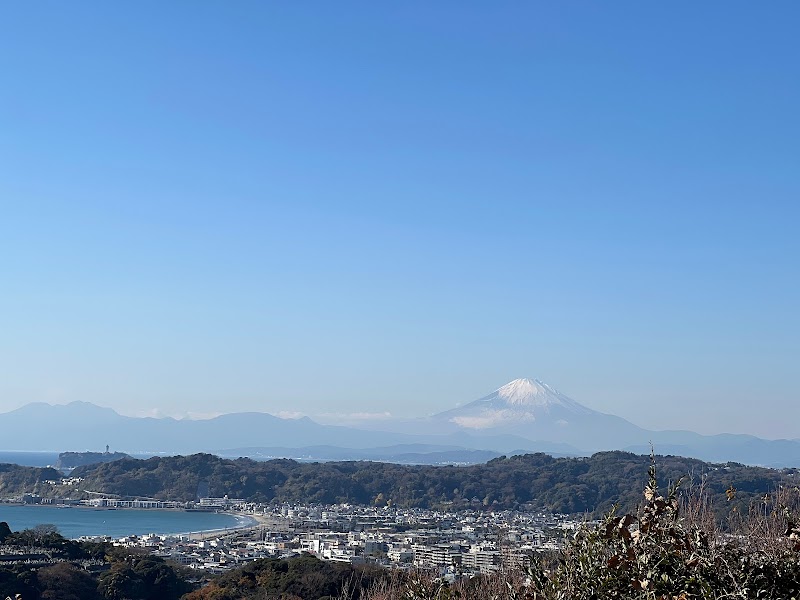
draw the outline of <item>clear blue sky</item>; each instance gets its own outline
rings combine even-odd
[[[0,13],[0,411],[34,401],[91,401],[130,414],[300,411],[307,414],[391,411],[395,415],[429,414],[472,400],[517,377],[539,377],[592,408],[622,415],[645,427],[748,432],[774,437],[800,437],[798,370],[800,355],[800,53],[797,2],[400,2],[187,2],[6,3]]]

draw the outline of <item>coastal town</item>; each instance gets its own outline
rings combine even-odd
[[[505,568],[525,566],[532,553],[560,547],[566,535],[581,524],[565,516],[542,513],[461,511],[457,512],[356,506],[347,504],[315,506],[301,505],[264,506],[232,502],[227,499],[204,499],[207,505],[215,504],[221,508],[257,518],[259,525],[235,530],[191,535],[159,535],[131,536],[111,541],[119,545],[146,548],[157,555],[196,569],[218,572],[263,558],[288,558],[306,552],[321,559],[356,564],[374,564],[394,568],[414,568],[437,569],[442,575],[453,576],[491,573]]]
[[[581,522],[565,515],[534,512],[473,510],[449,512],[445,510],[406,509],[391,506],[323,505],[290,504],[264,505],[225,497],[221,498],[202,498],[188,510],[223,511],[247,518],[247,524],[237,528],[194,533],[133,535],[117,538],[105,536],[85,539],[108,541],[117,546],[145,549],[155,555],[206,573],[219,573],[262,558],[288,558],[306,553],[323,560],[355,564],[370,564],[399,569],[431,569],[448,578],[491,573],[510,568],[526,566],[532,553],[560,548],[566,538]],[[75,507],[178,509],[178,503],[156,501],[96,498],[77,502]],[[26,558],[3,555],[0,559],[6,562]],[[41,499],[28,496],[19,500],[30,503]]]

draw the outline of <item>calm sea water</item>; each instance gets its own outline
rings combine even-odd
[[[48,452],[14,452],[2,451],[0,454],[0,463],[8,463],[26,466],[43,467],[53,465],[58,461],[58,453]]]
[[[166,534],[194,532],[223,529],[252,524],[252,519],[223,513],[200,513],[166,510],[127,509],[113,510],[97,510],[92,508],[0,505],[0,521],[6,521],[13,532],[34,527],[39,524],[54,524],[61,534],[69,539],[84,536],[106,535],[116,537],[154,533]]]

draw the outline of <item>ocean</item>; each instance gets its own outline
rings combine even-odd
[[[0,463],[4,463],[15,464],[24,466],[43,467],[55,465],[58,460],[59,453],[55,452],[18,452],[0,451]]]
[[[13,532],[34,527],[39,524],[54,524],[65,538],[106,535],[117,538],[129,535],[190,533],[213,530],[222,530],[254,524],[254,519],[225,513],[187,512],[176,510],[142,509],[124,509],[112,510],[75,507],[37,506],[4,505],[0,503],[0,520],[8,523]]]

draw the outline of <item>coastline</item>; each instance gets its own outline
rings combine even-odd
[[[268,522],[264,516],[251,513],[244,513],[229,511],[219,511],[225,514],[230,514],[242,520],[241,524],[230,528],[220,528],[191,532],[168,534],[163,534],[169,536],[182,536],[187,537],[192,540],[200,540],[209,536],[231,534],[257,529]]]
[[[60,530],[69,528],[59,519],[53,519],[51,511],[63,512],[65,517],[70,514],[89,514],[98,513],[99,518],[115,518],[110,515],[124,515],[129,516],[133,513],[142,515],[165,514],[178,514],[187,515],[193,513],[179,508],[113,508],[65,505],[6,503],[0,503],[0,521],[8,521],[13,531],[17,531],[36,526],[30,522],[15,526],[15,519],[10,515],[3,515],[3,506],[15,509],[34,509],[31,515],[39,511],[51,513],[48,517],[44,518],[40,523],[52,523]],[[234,517],[235,522],[228,526],[213,526],[202,529],[188,529],[181,531],[159,531],[159,525],[145,532],[134,526],[129,532],[97,533],[79,534],[67,531],[62,534],[71,539],[86,538],[117,538],[135,535],[141,536],[151,534],[166,537],[186,537],[193,539],[228,533],[233,533],[256,528],[262,524],[262,515],[233,511],[216,511],[212,514]]]

